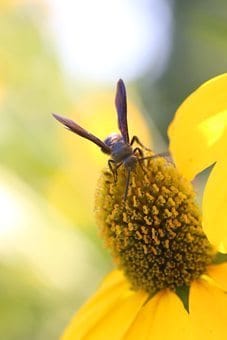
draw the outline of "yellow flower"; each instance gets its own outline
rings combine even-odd
[[[227,193],[226,177],[227,161],[226,151],[227,141],[226,133],[227,117],[227,73],[205,83],[189,96],[179,108],[169,129],[170,150],[180,172],[162,158],[146,160],[143,166],[137,166],[132,176],[127,199],[123,204],[121,198],[125,178],[124,171],[119,168],[118,180],[115,184],[109,171],[105,170],[100,180],[96,205],[98,220],[101,224],[102,232],[118,264],[124,270],[115,270],[107,276],[95,295],[83,306],[70,323],[63,336],[63,340],[80,339],[100,340],[105,339],[144,339],[161,340],[165,339],[200,340],[226,340],[227,328],[227,267],[226,256],[217,251],[225,251],[227,244],[227,219],[225,210]],[[183,177],[190,179],[215,162],[204,192],[202,225],[191,186]]]

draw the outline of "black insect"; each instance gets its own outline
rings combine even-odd
[[[130,172],[134,169],[136,164],[138,160],[148,159],[152,157],[143,157],[143,153],[141,149],[137,147],[133,149],[133,145],[136,141],[141,147],[146,149],[139,140],[137,136],[133,136],[130,142],[129,137],[127,119],[127,102],[126,91],[125,86],[123,80],[120,79],[117,84],[117,88],[115,100],[115,104],[117,112],[118,118],[118,126],[121,134],[114,133],[110,135],[103,141],[98,138],[81,127],[78,124],[71,120],[63,117],[57,114],[52,114],[56,119],[71,131],[91,141],[100,147],[103,152],[107,154],[111,157],[108,162],[109,167],[114,176],[114,180],[117,181],[117,169],[122,165],[124,166],[127,173],[127,177],[124,196],[124,199],[126,199],[130,180]]]

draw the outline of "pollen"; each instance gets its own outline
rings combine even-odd
[[[124,272],[134,290],[144,290],[151,295],[164,288],[168,288],[174,291],[178,287],[191,284],[191,282],[205,273],[208,265],[212,262],[214,251],[202,229],[200,211],[197,205],[192,185],[179,174],[174,164],[161,157],[156,157],[137,162],[134,170],[130,174],[130,183],[126,198],[124,201],[125,187],[127,178],[124,166],[120,166],[117,171],[117,181],[115,181],[110,170],[106,168],[99,180],[96,196],[96,211],[97,221],[106,245],[110,250],[117,264]]]

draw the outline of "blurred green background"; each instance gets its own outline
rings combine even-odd
[[[106,158],[96,146],[66,131],[51,116],[51,112],[57,112],[72,118],[102,139],[117,127],[114,99],[116,81],[121,77],[126,81],[128,91],[130,135],[137,134],[144,143],[152,145],[156,153],[168,149],[167,129],[176,109],[186,96],[206,80],[227,70],[227,1],[197,1],[103,0],[64,2],[57,0],[48,1],[0,0],[0,7],[0,241],[0,339],[57,339],[77,309],[96,288],[101,279],[112,267],[112,262],[100,239],[93,212],[93,205],[96,182],[101,170],[106,164]]]

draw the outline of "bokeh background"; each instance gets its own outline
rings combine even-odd
[[[102,139],[117,129],[114,99],[116,82],[121,76],[127,85],[130,135],[137,134],[145,144],[153,147],[157,153],[168,149],[167,127],[181,101],[200,84],[211,77],[227,71],[227,1],[145,0],[77,0],[73,1],[49,0],[0,0],[0,204],[0,339],[47,340],[57,339],[75,311],[97,287],[101,279],[112,267],[112,262],[100,239],[93,212],[94,193],[97,179],[107,160],[96,146],[66,131],[51,117],[51,112],[56,112],[70,117]]]

